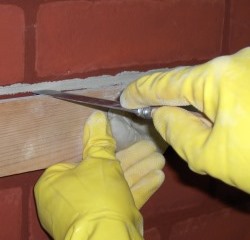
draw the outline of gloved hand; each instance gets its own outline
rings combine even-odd
[[[161,171],[165,164],[165,159],[161,153],[165,152],[168,145],[155,129],[151,121],[146,121],[137,117],[134,117],[134,115],[115,111],[108,113],[112,134],[116,141],[116,149],[120,151],[116,154],[116,158],[121,162],[121,166],[123,170],[125,178],[128,183],[137,207],[139,210],[147,201],[159,188],[162,184],[165,177],[163,171]]]
[[[110,127],[104,114],[100,112],[95,112],[88,120],[85,125],[83,140],[84,145],[83,160],[78,166],[71,164],[63,163],[55,165],[47,169],[35,186],[35,195],[39,218],[43,226],[54,239],[59,240],[82,240],[86,239],[103,240],[117,239],[121,240],[136,239],[142,239],[142,217],[135,205],[134,200],[119,163],[115,156],[115,142],[111,134]]]
[[[134,144],[128,148],[118,152],[115,157],[121,162],[121,166],[124,172],[124,176],[127,181],[133,196],[136,205],[139,210],[146,202],[159,188],[162,184],[165,177],[163,171],[161,171],[165,164],[165,159],[162,154],[159,153],[157,147],[154,142],[147,140],[143,140]]]
[[[167,105],[158,109],[153,112],[153,120],[156,128],[162,136],[177,152],[188,164],[191,169],[198,173],[207,173],[230,184],[250,193],[250,183],[249,179],[250,167],[250,148],[249,144],[250,124],[250,48],[246,48],[233,55],[220,57],[203,64],[191,67],[180,67],[167,72],[156,73],[148,76],[144,76],[128,86],[121,96],[121,103],[123,107],[132,108],[136,108],[151,105]],[[203,115],[203,116],[192,113],[176,106],[188,105],[190,104],[197,108]]]

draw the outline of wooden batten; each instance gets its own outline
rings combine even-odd
[[[88,117],[95,109],[45,96],[33,96],[0,101],[0,176],[6,176],[46,168],[51,165],[60,162],[79,162],[81,158],[83,146],[82,145],[82,134],[84,123]],[[110,86],[106,88],[91,90],[74,91],[74,93],[109,99],[113,99],[117,98],[121,90],[119,86]]]

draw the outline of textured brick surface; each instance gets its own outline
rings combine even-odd
[[[24,14],[22,10],[18,7],[13,5],[4,5],[0,4],[0,85],[8,85],[13,83],[22,82],[24,73]]]
[[[186,1],[167,0],[161,1],[145,0],[53,1],[42,1],[22,0],[18,2],[23,9],[15,5],[16,1],[10,1],[11,5],[5,5],[8,0],[0,1],[0,15],[0,85],[26,81],[41,81],[56,78],[63,78],[97,72],[103,73],[111,69],[116,69],[120,72],[124,69],[134,69],[144,66],[149,68],[179,64],[208,59],[220,54],[224,44],[224,49],[234,52],[250,44],[250,0],[240,0],[222,1],[218,0]],[[209,240],[239,239],[244,240],[250,239],[249,223],[250,219],[249,211],[250,199],[248,195],[209,178],[192,173],[183,161],[170,150],[167,154],[166,181],[159,191],[152,197],[142,210],[145,222],[145,240],[194,240],[198,239]],[[46,233],[42,230],[37,217],[33,193],[33,186],[42,172],[40,171],[0,179],[0,239],[11,239],[48,240]],[[222,42],[223,32],[226,36]]]
[[[232,0],[230,19],[231,26],[230,28],[229,49],[231,53],[238,51],[238,50],[247,46],[250,46],[250,1],[248,0]]]
[[[108,1],[64,1],[46,3],[40,6],[37,18],[36,51],[36,70],[39,77],[70,75],[76,73],[84,73],[102,69],[131,68],[135,66],[165,64],[177,61],[189,61],[193,59],[204,59],[211,58],[220,53],[224,11],[224,1],[173,1],[132,0],[122,1],[112,0]]]
[[[206,176],[202,176],[191,172],[184,161],[179,158],[171,149],[165,154],[167,161],[165,171],[165,181],[163,185],[147,204],[143,208],[143,212],[145,217],[151,217],[158,214],[164,214],[168,212],[175,212],[182,211],[186,209],[195,208],[199,208],[205,203],[211,201],[211,197],[208,192],[210,182],[210,178]]]
[[[22,218],[22,189],[18,187],[14,187],[16,188],[2,189],[0,187],[0,224],[1,228],[0,233],[0,239],[13,240],[18,240],[21,238]]]
[[[162,240],[159,230],[156,228],[149,228],[151,229],[147,229],[144,234],[144,239],[147,240]]]
[[[29,224],[29,240],[46,240],[50,238],[48,236],[42,228],[39,222],[37,214],[35,202],[34,198],[33,185],[30,190],[29,199],[29,216],[28,220]]]
[[[146,205],[143,210],[143,214],[145,222],[145,240],[152,240],[169,239],[180,240],[186,239],[191,240],[202,239],[206,240],[215,239],[215,240],[234,239],[248,240],[250,236],[249,228],[250,216],[246,209],[249,209],[249,196],[245,195],[240,197],[239,192],[230,191],[226,191],[224,186],[219,185],[215,192],[218,191],[224,196],[221,202],[209,196],[208,180],[192,174],[181,161],[172,151],[168,151],[166,155],[168,163],[166,170],[166,181],[162,187]],[[49,238],[41,228],[37,217],[33,193],[33,188],[42,171],[29,173],[0,179],[0,223],[4,230],[0,232],[0,239],[9,239],[17,240],[21,239],[38,240],[48,240]],[[223,203],[226,198],[233,199],[232,203]],[[242,204],[235,205],[239,199]],[[240,210],[236,207],[240,205]],[[21,230],[22,234],[20,239]]]
[[[171,230],[169,239],[174,240],[192,240],[197,239],[210,240],[212,239],[216,240],[237,239],[245,240],[249,239],[250,235],[249,225],[250,219],[249,214],[245,214],[233,209],[225,208],[218,211],[207,214],[201,215],[197,217],[191,217],[185,220],[183,220],[173,226]],[[240,223],[240,231],[239,228],[239,221]]]

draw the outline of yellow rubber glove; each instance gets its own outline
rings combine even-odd
[[[143,140],[134,144],[128,148],[118,152],[116,155],[117,159],[121,162],[121,166],[124,172],[124,176],[128,183],[137,207],[139,210],[146,202],[159,188],[162,184],[165,177],[163,171],[161,171],[165,164],[165,159],[162,154],[158,152],[158,148],[156,144],[149,140]]]
[[[54,239],[59,240],[83,240],[87,239],[96,240],[105,240],[116,239],[123,240],[134,239],[132,240],[142,239],[142,217],[135,205],[133,198],[128,185],[125,179],[119,162],[115,156],[115,142],[111,134],[110,128],[105,115],[101,112],[95,112],[88,120],[85,125],[83,140],[84,145],[83,160],[78,166],[71,164],[63,163],[55,165],[47,169],[35,186],[35,195],[39,218],[43,226]]]
[[[148,140],[152,141],[156,145],[160,152],[164,153],[169,145],[165,141],[155,129],[152,121],[145,121],[145,119],[139,118],[133,114],[120,111],[109,111],[107,116],[109,120],[111,128],[112,134],[116,141],[116,150],[119,151],[129,147],[135,143],[144,140]]]
[[[152,105],[169,105],[164,107],[159,108],[153,112],[153,120],[156,128],[162,136],[177,152],[183,159],[187,161],[190,168],[198,173],[207,173],[225,182],[250,193],[250,147],[249,143],[250,129],[250,48],[246,48],[233,55],[215,58],[207,63],[191,67],[182,67],[171,70],[167,72],[156,73],[149,76],[145,76],[130,84],[125,90],[121,96],[121,103],[123,107],[134,108]],[[191,104],[204,114],[208,121],[204,121],[204,118],[175,106],[188,105]]]

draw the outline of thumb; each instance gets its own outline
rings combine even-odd
[[[88,118],[85,124],[83,132],[83,145],[84,149],[83,154],[83,159],[88,158],[86,157],[91,157],[103,159],[103,158],[110,159],[115,159],[115,152],[116,144],[111,132],[110,126],[106,116],[103,112],[99,111],[96,111]]]
[[[206,142],[210,135],[211,130],[211,126],[205,123],[203,118],[196,115],[184,109],[176,107],[163,107],[156,109],[153,113],[153,118],[154,124],[157,130],[161,135],[175,150],[182,158],[188,162],[190,168],[194,169],[197,167],[193,166],[196,162],[195,160],[202,155],[202,151]]]

